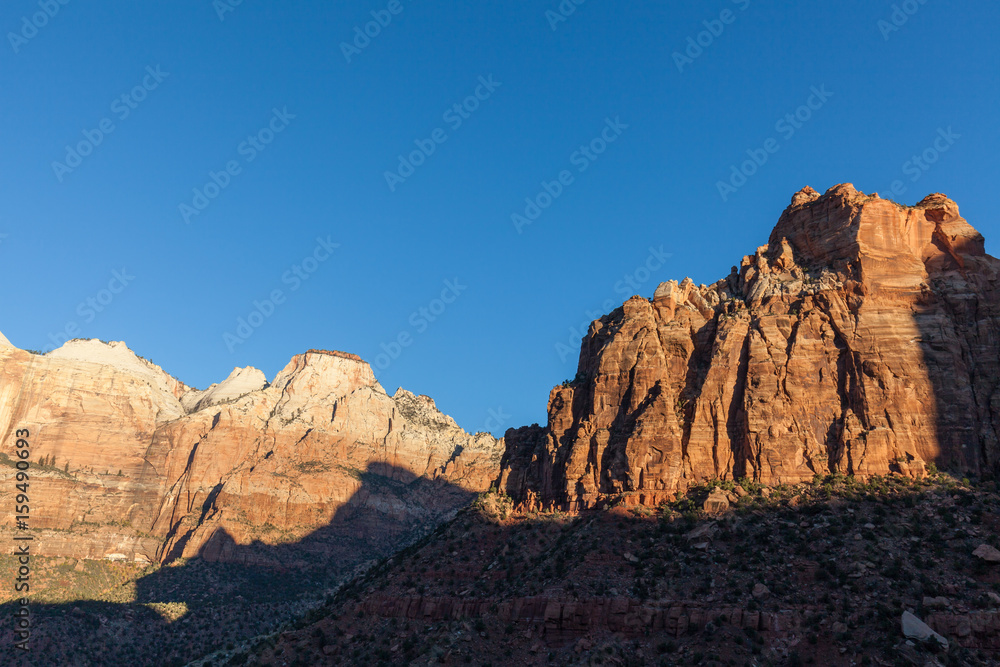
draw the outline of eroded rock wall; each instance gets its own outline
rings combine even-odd
[[[627,503],[654,504],[697,482],[745,477],[769,484],[810,480],[817,474],[883,475],[893,471],[920,476],[929,464],[972,474],[995,470],[1000,416],[1000,301],[997,260],[985,254],[983,237],[960,216],[957,205],[942,194],[931,195],[912,208],[869,196],[844,183],[821,196],[809,187],[797,193],[773,230],[768,244],[742,260],[729,276],[709,286],[673,281],[661,284],[651,300],[636,296],[594,323],[582,341],[577,382],[551,390],[547,426],[510,429],[499,485],[526,506],[592,507],[605,497],[621,495]]]
[[[401,390],[390,397],[377,382],[369,365],[354,355],[314,350],[294,357],[270,384],[257,369],[236,369],[227,380],[204,391],[195,391],[131,352],[122,342],[74,341],[45,357],[0,344],[0,432],[5,460],[0,460],[0,484],[13,486],[16,428],[31,430],[31,521],[38,554],[84,558],[116,558],[162,562],[181,557],[264,563],[279,557],[271,546],[293,544],[321,533],[329,544],[341,542],[337,527],[353,520],[350,537],[385,544],[413,527],[434,522],[468,501],[470,493],[486,490],[498,474],[502,444],[487,433],[468,435],[450,418],[440,413],[431,399]],[[5,506],[2,525],[12,528],[14,516]]]

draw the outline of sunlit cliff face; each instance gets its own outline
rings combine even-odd
[[[34,432],[32,462],[43,457],[47,465],[32,470],[39,478],[32,514],[39,554],[161,562],[200,555],[211,560],[244,557],[238,546],[291,544],[362,507],[386,518],[386,525],[402,526],[434,519],[458,502],[454,493],[418,493],[411,483],[417,478],[446,480],[448,490],[484,491],[497,476],[501,443],[487,434],[468,435],[435,407],[432,400],[400,390],[390,397],[376,380],[369,365],[353,355],[313,351],[294,357],[269,385],[256,369],[236,369],[226,381],[200,392],[187,387],[118,343],[75,341],[44,357],[8,346],[0,348],[0,416],[2,429],[27,428]],[[0,477],[13,475],[14,467],[0,465]],[[13,457],[13,441],[4,440],[5,453]],[[383,479],[386,488],[364,484]]]
[[[960,217],[957,205],[942,195],[931,195],[914,207],[904,207],[840,184],[821,196],[810,188],[797,193],[773,230],[768,244],[742,260],[728,277],[707,287],[689,281],[662,283],[651,300],[635,297],[593,325],[582,343],[578,381],[552,390],[547,428],[509,431],[501,486],[525,504],[590,507],[607,495],[624,494],[626,503],[654,504],[693,484],[707,479],[748,477],[768,484],[805,481],[824,474],[882,475],[892,471],[919,477],[929,464],[977,473],[996,464],[1000,401],[997,384],[1000,349],[1000,296],[997,291],[998,261],[984,253],[982,236]]]

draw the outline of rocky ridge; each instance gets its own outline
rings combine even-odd
[[[502,443],[486,433],[467,434],[429,400],[401,389],[390,397],[378,383],[369,365],[353,354],[313,350],[296,356],[269,384],[259,369],[236,369],[225,381],[200,392],[173,378],[157,366],[137,356],[124,344],[77,339],[44,356],[0,344],[0,430],[4,447],[0,460],[0,482],[13,484],[16,428],[31,430],[32,526],[39,555],[162,563],[190,557],[258,565],[276,564],[289,556],[275,547],[296,544],[307,538],[344,549],[343,535],[385,548],[409,529],[439,520],[488,487],[497,475]],[[0,523],[11,529],[14,518],[8,507]],[[337,527],[352,521],[350,531]]]
[[[704,480],[747,478],[764,484],[796,483],[834,472],[868,477],[893,472],[919,477],[932,465],[974,475],[995,469],[1000,418],[1000,261],[985,254],[983,237],[960,216],[958,206],[944,195],[932,194],[914,206],[903,206],[842,183],[822,195],[808,187],[795,194],[767,242],[716,284],[698,286],[688,279],[660,284],[651,300],[636,296],[593,324],[582,342],[577,379],[550,392],[547,425],[509,430],[499,487],[528,507],[589,508],[612,496],[633,504],[654,505]]]

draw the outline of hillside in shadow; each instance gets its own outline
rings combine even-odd
[[[28,654],[14,649],[12,623],[4,622],[0,663],[7,665],[181,665],[221,648],[238,646],[248,638],[274,631],[321,601],[359,567],[388,555],[432,530],[455,510],[470,503],[475,494],[445,482],[416,477],[408,471],[381,464],[361,474],[361,487],[328,524],[295,543],[272,545],[257,542],[241,546],[222,528],[199,550],[199,558],[178,560],[134,578],[134,566],[104,561],[76,561],[72,559],[32,558],[33,581],[44,590],[35,594],[30,605],[33,627]],[[13,582],[14,556],[4,556],[3,575]],[[0,606],[0,615],[9,620],[17,607],[11,602]],[[64,600],[51,600],[58,593]]]
[[[404,664],[486,665],[753,666],[953,665],[974,667],[1000,664],[1000,566],[974,554],[985,545],[1000,546],[1000,498],[992,481],[975,484],[940,473],[917,481],[898,474],[864,480],[842,475],[818,477],[808,484],[736,487],[731,481],[699,486],[675,501],[654,508],[617,506],[577,513],[555,511],[510,513],[510,498],[487,493],[432,535],[351,581],[322,608],[307,615],[298,628],[252,647],[249,655],[234,654],[216,664],[389,666]],[[948,639],[948,647],[905,637],[900,622],[908,611]],[[712,487],[733,495],[725,508],[705,504]]]

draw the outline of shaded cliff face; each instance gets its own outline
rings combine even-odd
[[[0,463],[0,483],[13,485],[16,428],[31,430],[31,522],[39,555],[166,562],[182,556],[269,565],[269,545],[294,543],[328,524],[351,521],[352,539],[361,536],[381,547],[411,528],[436,521],[468,501],[468,492],[485,490],[498,475],[501,444],[489,434],[469,435],[436,409],[433,400],[401,390],[390,397],[377,382],[369,365],[354,355],[314,350],[294,357],[269,385],[258,369],[236,369],[227,380],[204,391],[195,391],[131,352],[122,342],[74,341],[43,357],[0,344],[0,432],[3,436]],[[2,525],[13,527],[14,515],[5,507]],[[337,529],[334,525],[323,533],[336,541]]]
[[[865,194],[844,183],[821,195],[808,187],[795,195],[764,246],[742,260],[727,278],[705,287],[689,281],[661,283],[652,300],[635,297],[593,324],[582,343],[577,381],[550,392],[547,428],[535,426],[509,430],[499,486],[527,506],[558,505],[573,509],[594,506],[602,497],[621,494],[628,503],[654,504],[701,480],[747,477],[768,484],[808,480],[819,474],[881,475],[894,471],[918,477],[929,464],[973,474],[993,471],[997,462],[1000,415],[1000,295],[997,290],[1000,261],[985,254],[982,236],[960,217],[956,203],[937,193],[909,208]]]

